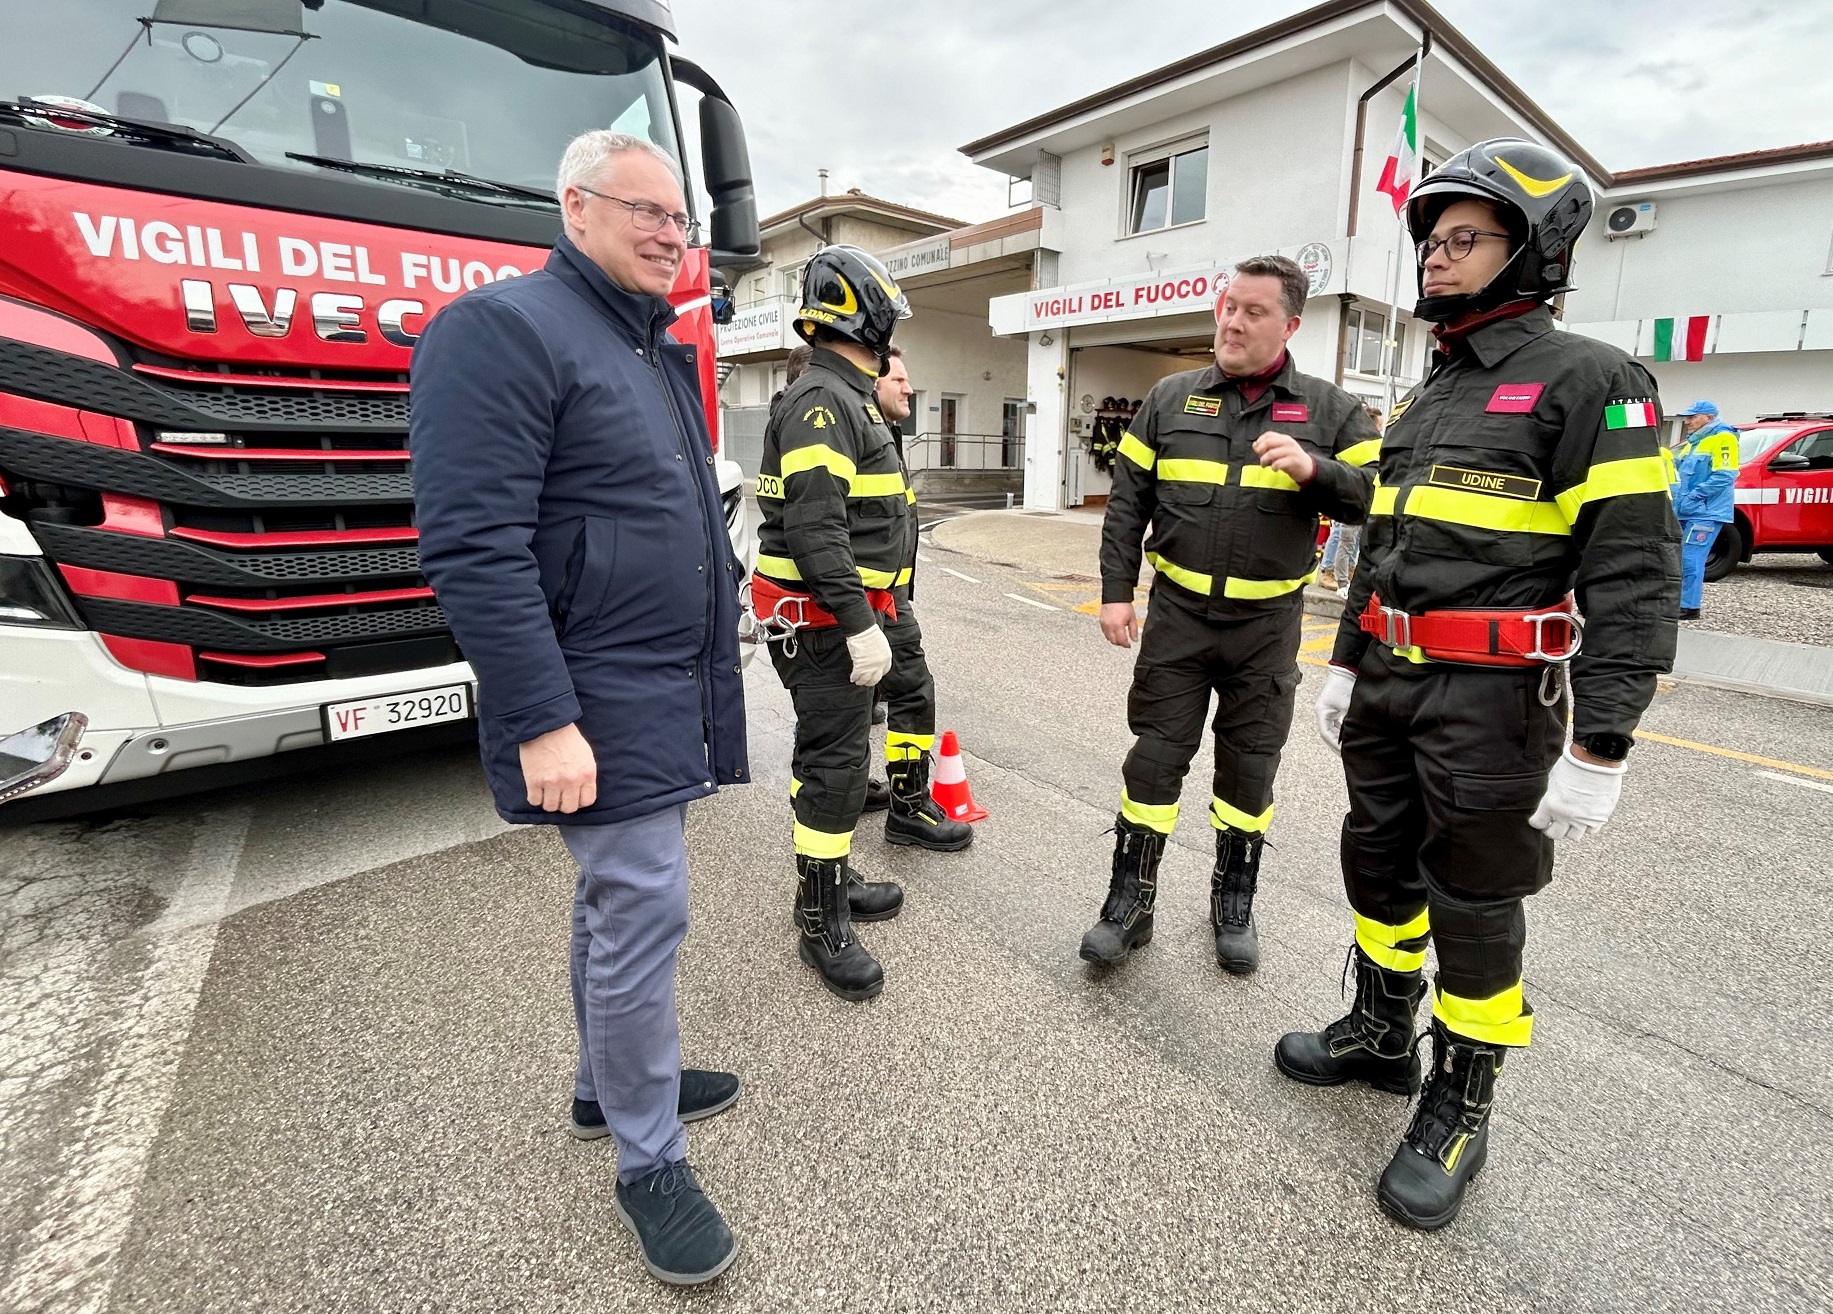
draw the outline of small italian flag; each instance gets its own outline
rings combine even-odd
[[[1649,398],[1611,403],[1605,409],[1605,425],[1607,430],[1653,427],[1657,420],[1655,403]]]
[[[1403,212],[1418,172],[1418,133],[1416,109],[1417,79],[1409,88],[1393,149],[1387,158],[1376,191],[1389,195],[1397,216]]]
[[[1689,317],[1659,318],[1654,321],[1652,349],[1649,354],[1658,362],[1675,361],[1701,361],[1705,353],[1711,316],[1691,316]]]

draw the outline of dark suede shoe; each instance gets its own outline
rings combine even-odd
[[[689,1165],[683,1159],[629,1183],[617,1183],[614,1202],[620,1218],[638,1238],[644,1265],[655,1278],[672,1285],[695,1285],[711,1281],[727,1270],[737,1255],[737,1242],[716,1208],[708,1200]]]
[[[726,1110],[738,1100],[742,1087],[741,1081],[734,1073],[683,1068],[678,1103],[678,1117],[684,1124],[710,1118]],[[573,1100],[569,1131],[578,1140],[595,1140],[609,1135],[609,1129],[600,1105],[595,1101]]]

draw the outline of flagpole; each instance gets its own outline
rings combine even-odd
[[[1390,415],[1396,399],[1401,353],[1404,337],[1399,321],[1400,276],[1408,251],[1410,234],[1407,227],[1405,208],[1396,210],[1397,231],[1395,257],[1391,274],[1388,325],[1384,340],[1386,350],[1383,415]],[[1414,71],[1410,92],[1416,137],[1413,185],[1417,185],[1419,169],[1423,160],[1425,143],[1420,108],[1419,91],[1423,75],[1423,61],[1430,45],[1431,35],[1429,29],[1416,52]]]

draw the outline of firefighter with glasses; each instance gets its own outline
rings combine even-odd
[[[1276,1065],[1292,1079],[1323,1086],[1358,1080],[1392,1093],[1420,1093],[1412,1120],[1376,1187],[1379,1206],[1406,1226],[1429,1230],[1449,1224],[1488,1153],[1492,1092],[1507,1055],[1529,1044],[1535,1017],[1522,985],[1526,898],[1550,882],[1556,842],[1594,834],[1615,810],[1635,729],[1675,651],[1679,586],[1678,533],[1660,447],[1656,381],[1620,349],[1555,327],[1547,301],[1569,288],[1574,245],[1593,212],[1592,192],[1570,159],[1524,140],[1489,140],[1458,154],[1414,189],[1406,212],[1419,260],[1416,315],[1434,324],[1437,341],[1423,382],[1392,409],[1359,564],[1317,707],[1321,735],[1342,756],[1350,799],[1340,847],[1354,930],[1355,998],[1349,1014],[1316,1033],[1290,1033],[1277,1044]],[[1431,993],[1432,1064],[1423,1088],[1415,1050],[1417,1006]],[[1436,946],[1436,978],[1423,975],[1428,942]]]
[[[1230,974],[1249,975],[1260,963],[1253,906],[1265,836],[1273,818],[1273,784],[1293,712],[1305,585],[1316,576],[1319,513],[1358,523],[1367,509],[1379,439],[1371,416],[1343,389],[1299,371],[1286,345],[1299,328],[1309,288],[1307,275],[1289,258],[1262,255],[1237,264],[1216,309],[1214,361],[1205,369],[1171,375],[1153,387],[1120,440],[1101,544],[1102,634],[1117,647],[1141,641],[1128,700],[1128,726],[1137,737],[1125,760],[1109,888],[1097,920],[1080,942],[1082,960],[1115,965],[1153,937],[1159,866],[1178,816],[1183,779],[1199,747],[1214,697],[1215,765],[1208,814],[1217,841],[1209,910],[1218,965]],[[1143,638],[1133,599],[1144,553],[1156,570]]]
[[[872,998],[883,988],[883,968],[854,935],[851,922],[895,917],[904,895],[895,883],[865,881],[848,862],[854,830],[865,801],[874,688],[888,703],[886,748],[891,802],[884,829],[887,842],[941,851],[964,850],[974,839],[970,826],[949,818],[929,796],[929,755],[934,745],[934,690],[910,596],[916,546],[915,507],[893,431],[876,402],[876,384],[888,372],[893,331],[911,312],[906,298],[876,258],[852,246],[829,246],[816,253],[805,270],[796,330],[813,348],[810,365],[771,408],[757,488],[762,524],[751,600],[797,714],[791,785],[800,956],[834,993],[852,1001]]]

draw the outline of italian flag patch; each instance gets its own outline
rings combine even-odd
[[[1635,399],[1624,401],[1614,402],[1605,408],[1605,426],[1607,430],[1653,427],[1657,421],[1656,407],[1652,399]]]

